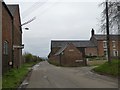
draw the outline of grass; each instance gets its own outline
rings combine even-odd
[[[0,76],[0,90],[2,89],[2,76]]]
[[[2,86],[3,90],[5,88],[16,88],[20,85],[22,81],[28,73],[29,71],[28,67],[29,69],[31,67],[35,64],[39,62],[32,62],[30,63],[25,63],[25,64],[20,67],[22,68],[17,69],[13,68],[15,69],[12,69],[6,73],[2,76]]]
[[[94,71],[100,74],[109,75],[115,76],[116,77],[117,75],[117,78],[120,74],[119,72],[120,68],[120,60],[112,60],[111,64],[107,62],[106,62],[103,64],[93,69]]]

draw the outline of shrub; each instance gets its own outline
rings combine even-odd
[[[43,61],[43,59],[38,56],[34,55],[33,55],[30,53],[26,53],[24,54],[23,55],[24,61],[27,62],[32,62]]]

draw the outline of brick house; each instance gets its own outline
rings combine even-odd
[[[97,56],[107,56],[107,36],[105,35],[94,34],[94,31],[92,31],[93,33],[91,39],[90,37],[90,41],[94,43],[97,47]],[[120,36],[120,35],[111,35],[109,36],[110,40],[110,54],[111,58],[119,58],[120,54],[119,56],[119,45],[118,45],[120,42],[120,38],[119,40]]]
[[[22,47],[23,49],[22,40],[22,32],[20,19],[19,6],[17,5],[8,5],[8,6],[4,3],[6,2],[2,2],[2,65],[3,73],[7,71],[9,69],[13,67],[20,67],[22,59]]]
[[[9,69],[10,67],[9,63],[12,62],[13,54],[12,48],[13,44],[12,41],[13,43],[12,35],[13,37],[13,32],[12,34],[13,30],[13,17],[9,10],[4,2],[2,2],[2,68],[3,66],[2,70],[3,72]]]
[[[7,5],[7,6],[13,17],[13,28],[14,26],[13,33],[13,56],[14,54],[13,62],[14,62],[13,66],[18,68],[19,67],[21,66],[22,60],[22,47],[23,49],[22,40],[22,32],[21,23],[20,14],[19,5],[15,4],[17,5]]]
[[[63,57],[66,57],[66,59],[63,58],[62,60],[63,64],[69,64],[71,66],[86,65],[86,63],[85,56],[89,53],[85,53],[89,50],[94,50],[94,49],[96,46],[92,43],[90,41],[86,40],[82,41],[84,40],[62,40],[56,41],[58,40],[52,40],[51,43],[51,51],[48,57],[50,61],[51,60],[52,62],[53,58],[53,55],[54,57],[55,55],[54,60],[56,60],[57,63],[56,57],[57,58],[56,56],[55,56],[57,52],[61,49],[66,46],[66,44],[70,43],[71,45],[70,44],[68,52],[70,50],[71,52],[70,46],[76,48],[72,54],[68,53],[63,55],[65,56]],[[90,53],[93,55],[96,55],[96,51]],[[73,57],[76,56],[77,54],[77,57],[80,57],[78,58]],[[66,61],[67,61],[67,63],[63,62]],[[79,54],[77,53],[79,50]],[[70,59],[74,58],[73,59],[73,60]]]
[[[67,43],[62,47],[54,54],[52,58],[49,59],[54,60],[54,62],[60,63],[60,65],[69,66],[77,66],[85,64],[84,63],[83,57],[81,51],[80,51],[71,43]]]
[[[82,64],[85,65],[86,65],[86,56],[93,56],[106,57],[107,55],[107,51],[105,50],[107,50],[106,46],[107,48],[106,44],[107,46],[106,41],[107,43],[106,39],[106,35],[96,34],[95,35],[93,28],[91,32],[91,36],[90,40],[52,40],[51,43],[51,51],[49,55],[48,56],[48,57],[50,61],[54,61],[59,63],[60,62],[60,58],[59,60],[57,55],[56,57],[56,53],[60,51],[63,47],[65,47],[67,43],[71,43],[72,45],[72,46],[76,47],[77,50],[74,50],[77,52],[73,52],[75,53],[73,54],[68,53],[63,56],[66,57],[66,59],[64,58],[62,58],[62,64],[76,65],[75,64],[76,60],[78,61],[82,59],[84,63]],[[119,55],[118,50],[119,46],[118,48],[118,43],[120,43],[120,40],[117,39],[120,38],[120,35],[110,35],[110,48],[111,58],[118,58]],[[75,54],[78,52],[76,51],[79,50],[81,54],[80,53],[78,57],[81,57],[78,59],[74,59],[74,61],[73,61],[69,59],[74,58]],[[70,51],[70,46],[69,49]],[[79,64],[80,66],[80,63]]]

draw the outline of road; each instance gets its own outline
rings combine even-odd
[[[117,88],[118,86],[118,84],[117,79],[101,75],[94,73],[90,71],[93,67],[60,67],[54,66],[45,61],[43,62],[42,62],[38,64],[33,67],[33,71],[32,72],[28,82],[27,88]]]

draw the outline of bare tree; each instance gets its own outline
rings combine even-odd
[[[120,21],[120,11],[118,11],[118,6],[120,6],[120,0],[113,0],[115,1],[111,0],[108,0],[108,11],[109,21],[109,25],[110,33],[116,33],[120,32],[119,29],[119,27],[120,23],[119,25]],[[99,5],[104,7],[104,9],[102,13],[101,26],[101,31],[104,31],[106,34],[106,10],[105,6],[106,8],[106,3],[104,2]]]

